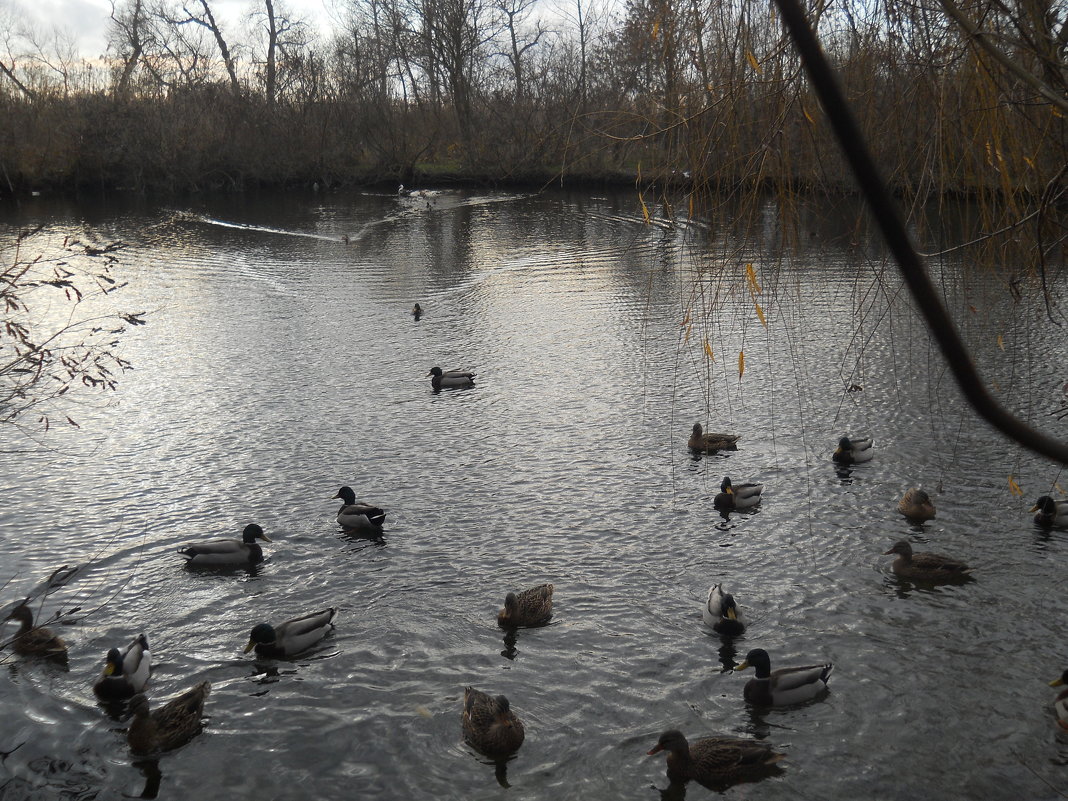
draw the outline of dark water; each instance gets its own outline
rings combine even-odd
[[[45,612],[82,607],[55,628],[70,644],[69,673],[8,658],[0,685],[0,798],[397,798],[655,798],[666,783],[663,759],[644,755],[665,728],[766,738],[789,755],[781,776],[728,789],[729,796],[794,799],[1057,798],[1067,790],[1068,739],[1054,731],[1048,682],[1068,666],[1064,645],[1066,532],[1036,530],[1026,509],[1062,475],[977,422],[964,406],[896,277],[846,221],[810,223],[799,244],[784,249],[770,208],[760,236],[740,242],[728,231],[690,223],[645,225],[634,196],[442,193],[426,199],[365,195],[300,196],[144,210],[30,206],[9,215],[0,232],[9,241],[15,225],[43,220],[58,237],[87,223],[130,244],[116,270],[129,281],[123,307],[148,312],[149,323],[124,335],[122,355],[136,365],[105,404],[89,397],[72,409],[81,426],[30,440],[7,430],[0,455],[0,536],[6,604],[61,564],[92,563],[77,580],[45,601]],[[1051,433],[1068,437],[1068,425],[1050,414],[1062,405],[1068,337],[1049,321],[1033,287],[1014,304],[999,275],[949,262],[933,264],[947,301],[1000,397]],[[108,648],[146,631],[157,659],[149,694],[162,700],[205,678],[213,683],[204,734],[157,764],[132,762],[119,723],[98,709],[90,689]],[[768,649],[775,665],[835,662],[829,697],[796,709],[747,709],[741,690],[749,674],[724,672],[754,646]],[[528,734],[502,788],[493,768],[460,741],[460,702],[465,684],[509,696]],[[330,606],[339,607],[336,633],[304,657],[262,664],[240,653],[252,625]],[[173,550],[188,541],[235,534],[254,520],[274,539],[267,562],[251,572],[189,572]],[[965,586],[922,590],[893,580],[882,552],[900,537],[973,563],[977,580]],[[556,583],[556,619],[507,643],[494,618],[506,592],[546,581]],[[334,524],[339,485],[390,510],[383,542],[348,538]],[[744,639],[726,644],[703,625],[700,608],[710,584],[725,581],[752,622]],[[767,484],[758,512],[721,519],[711,503],[724,476]],[[828,460],[838,436],[851,431],[876,437],[876,460],[840,476]],[[694,459],[684,445],[696,420],[743,436],[737,453]],[[893,509],[909,485],[927,487],[939,509],[936,521],[911,527]],[[476,388],[433,394],[425,374],[432,365],[476,370]],[[745,278],[752,262],[761,292]]]

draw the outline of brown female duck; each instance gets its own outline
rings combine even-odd
[[[745,777],[770,766],[784,758],[783,754],[773,751],[770,744],[758,741],[731,737],[718,737],[702,738],[691,745],[679,730],[668,730],[661,735],[656,746],[646,753],[653,755],[667,750],[667,776],[673,781],[695,780],[701,783],[714,784]]]
[[[50,629],[40,626],[34,626],[32,610],[25,603],[21,603],[13,610],[5,620],[18,620],[21,625],[19,630],[13,638],[12,643],[15,652],[21,656],[45,658],[63,662],[67,661],[67,647],[63,640],[54,634]]]
[[[506,595],[504,608],[498,612],[497,621],[499,626],[506,628],[539,626],[548,623],[552,616],[552,608],[553,584],[543,584],[517,593],[510,593]]]
[[[905,540],[900,540],[883,555],[898,554],[891,566],[892,571],[901,578],[924,582],[951,582],[970,579],[970,567],[962,562],[940,554],[925,552],[914,553],[911,544]]]
[[[1068,730],[1068,689],[1063,689],[1056,697],[1054,701],[1054,708],[1058,725],[1063,729]],[[1049,683],[1051,687],[1057,687],[1068,685],[1068,670],[1065,670],[1060,677],[1054,680]]]
[[[205,681],[168,702],[162,707],[150,713],[148,700],[144,694],[136,694],[129,704],[133,714],[127,734],[127,740],[132,753],[139,755],[151,754],[174,749],[186,743],[201,731],[204,702],[210,690],[210,683]]]
[[[462,714],[462,727],[465,741],[484,755],[493,759],[504,759],[519,749],[523,742],[525,735],[523,724],[511,709],[508,699],[502,694],[494,697],[470,687],[466,687],[464,697],[464,708]]]
[[[917,488],[909,488],[898,503],[898,511],[910,521],[921,522],[935,518],[936,510],[929,496],[924,490]]]
[[[714,452],[720,450],[736,450],[739,436],[731,434],[709,432],[705,433],[700,423],[695,423],[688,441],[688,446],[690,450],[701,452]]]

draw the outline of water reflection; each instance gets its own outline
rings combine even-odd
[[[147,799],[154,799],[158,797],[162,779],[162,774],[157,759],[135,761],[133,765],[141,772],[145,779],[145,783],[141,793],[137,797]]]

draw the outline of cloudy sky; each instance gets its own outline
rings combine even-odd
[[[82,55],[90,59],[103,54],[106,46],[106,33],[111,11],[109,0],[0,0],[0,27],[17,29],[27,22],[46,37],[54,29],[74,38]],[[285,5],[296,14],[323,28],[331,28],[332,0],[285,0]],[[224,29],[234,29],[253,5],[254,0],[210,0],[211,7]],[[4,47],[0,41],[0,51]]]

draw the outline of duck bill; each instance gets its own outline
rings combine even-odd
[[[663,746],[659,744],[652,749],[647,752],[647,755],[655,755],[663,750]]]
[[[265,534],[261,534],[257,536],[260,539],[267,542],[274,542]]]
[[[1028,511],[1032,513],[1039,511],[1040,507],[1038,505],[1035,505]]]
[[[1058,678],[1048,683],[1052,687],[1057,687],[1061,686],[1065,684],[1063,678]]]
[[[735,667],[734,671],[741,671],[746,669],[751,666],[747,661],[743,661],[743,662]]]
[[[884,554],[882,555],[891,555],[895,553],[896,552],[892,549],[882,553]]]
[[[735,610],[732,608],[728,608],[725,616],[731,620],[736,620],[737,616]]]
[[[244,653],[248,653],[253,650],[256,644],[254,640],[250,640],[244,649]]]
[[[342,496],[340,492],[334,496],[332,496],[332,499],[338,499],[342,498]]]
[[[116,672],[116,666],[110,662],[105,665],[103,672],[103,676],[113,676]]]

